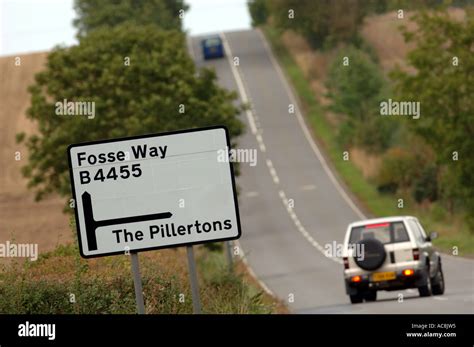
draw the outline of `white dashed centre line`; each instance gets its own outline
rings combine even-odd
[[[266,160],[267,167],[268,167],[273,180],[275,184],[279,184],[279,179],[276,173],[276,170],[274,169],[272,161],[269,159]]]
[[[321,245],[309,234],[303,226],[293,210],[289,205],[285,194],[283,190],[279,190],[279,194],[286,208],[298,231],[305,237],[308,242],[326,257],[342,265],[342,260],[338,258],[328,256]],[[220,35],[227,54],[228,61],[242,101],[247,104],[250,100],[245,89],[243,79],[237,68],[233,63],[233,55],[229,44],[223,32]],[[261,134],[258,130],[256,124],[256,118],[249,107],[246,111],[247,120],[249,124],[252,134],[255,135],[259,147],[262,152],[266,152],[266,148]],[[278,185],[280,181],[275,169],[271,160],[267,158],[266,163],[272,177],[274,183]],[[304,190],[311,190],[317,187],[313,185],[308,185],[303,187]]]
[[[257,134],[256,137],[257,141],[259,144],[260,149],[262,152],[266,152],[266,148],[264,144],[263,139],[261,135],[262,134]]]
[[[279,195],[290,216],[299,232],[304,236],[309,243],[319,251],[326,257],[336,262],[337,263],[342,264],[342,259],[328,256],[321,245],[312,237],[302,225],[299,219],[293,209],[288,202],[288,200],[284,191],[280,190]]]
[[[305,185],[301,187],[301,190],[307,191],[314,190],[316,189],[316,185],[312,184],[307,184],[309,185]]]

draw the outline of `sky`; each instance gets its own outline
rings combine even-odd
[[[0,55],[10,55],[49,50],[59,44],[68,46],[77,43],[75,38],[76,30],[72,24],[75,14],[73,7],[73,0],[0,0]],[[183,20],[184,29],[192,35],[221,31],[240,30],[250,28],[250,19],[247,8],[246,0],[185,0],[190,7]]]

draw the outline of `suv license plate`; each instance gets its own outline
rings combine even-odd
[[[396,279],[396,275],[395,272],[381,272],[377,273],[374,273],[372,276],[372,281],[376,282],[383,281],[392,280]]]

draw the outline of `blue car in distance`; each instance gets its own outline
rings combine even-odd
[[[222,40],[219,36],[215,36],[209,37],[202,40],[201,43],[202,48],[203,56],[205,60],[215,58],[219,58],[224,57],[224,49],[223,45]]]

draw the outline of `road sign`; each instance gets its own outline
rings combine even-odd
[[[76,202],[75,214],[81,255],[86,258],[163,248],[236,239],[240,237],[241,232],[234,175],[231,160],[222,160],[223,154],[227,155],[230,144],[226,127],[205,128],[76,144],[68,146],[69,165],[73,195]]]

